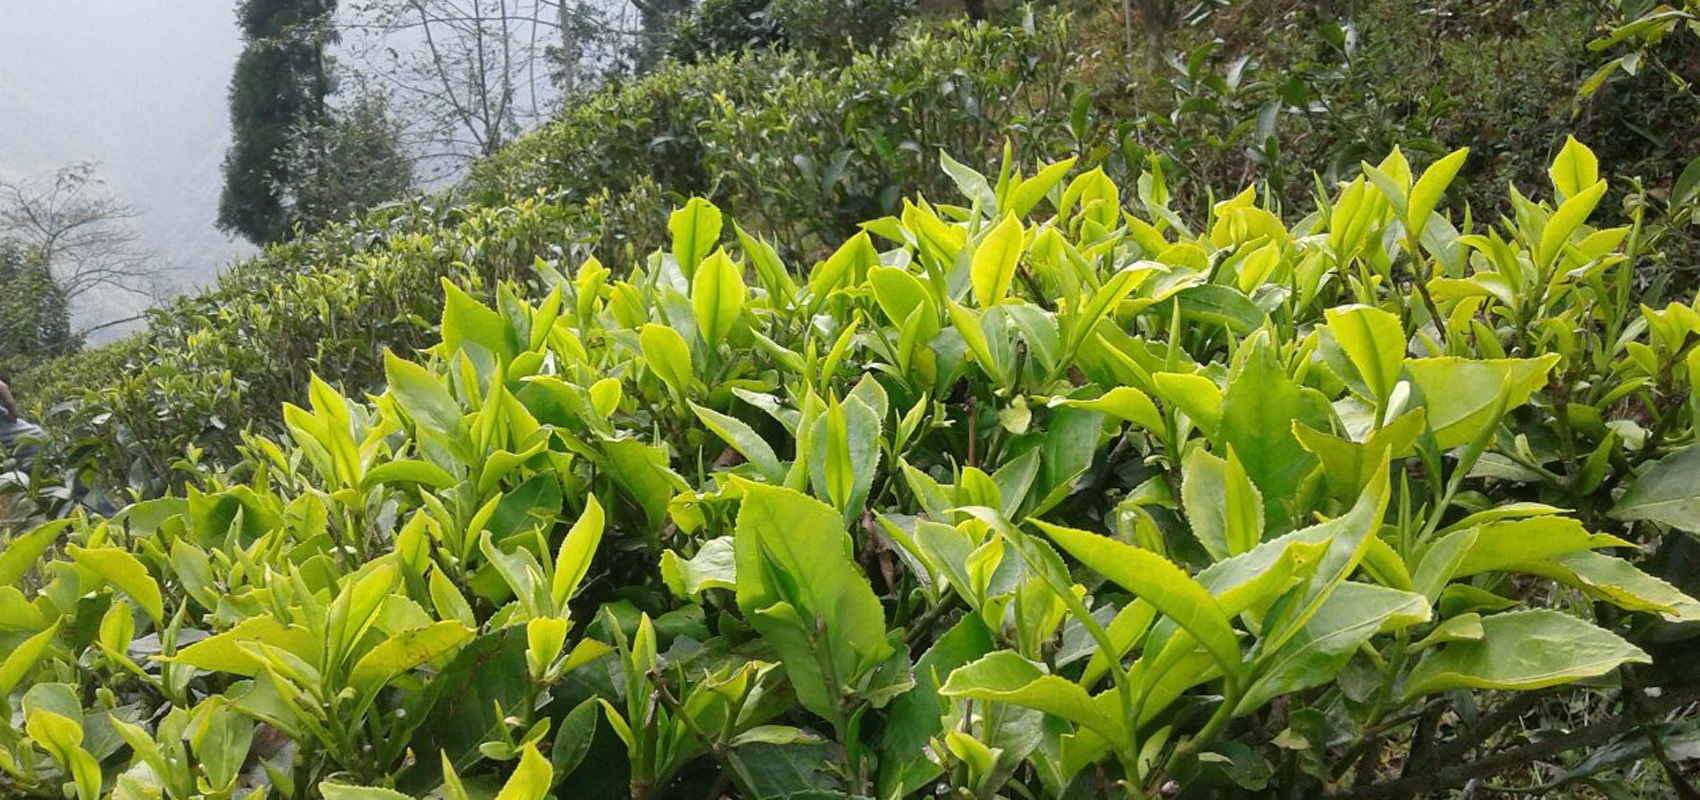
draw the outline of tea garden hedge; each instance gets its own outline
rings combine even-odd
[[[1490,778],[1620,788],[1654,764],[1696,736],[1677,714],[1700,699],[1688,652],[1700,621],[1691,553],[1700,522],[1700,445],[1695,444],[1698,304],[1637,305],[1632,270],[1643,226],[1590,227],[1607,187],[1593,154],[1572,139],[1534,198],[1511,189],[1511,215],[1487,222],[1443,202],[1464,150],[1416,170],[1397,149],[1289,223],[1252,189],[1218,202],[1198,225],[1173,211],[1160,169],[1127,186],[1067,161],[986,176],[944,157],[959,194],[954,203],[909,199],[806,269],[699,199],[668,218],[671,247],[618,274],[591,257],[567,270],[536,261],[536,292],[505,283],[489,305],[445,280],[439,342],[410,359],[386,354],[384,391],[353,398],[311,375],[308,404],[283,406],[284,437],[244,435],[237,460],[104,520],[82,512],[17,533],[0,545],[0,790],[9,796],[99,798],[689,797],[1412,797]]]

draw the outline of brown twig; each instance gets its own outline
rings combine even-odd
[[[1578,728],[1564,736],[1560,736],[1503,751],[1472,762],[1441,766],[1407,777],[1330,794],[1336,800],[1404,800],[1449,789],[1517,767],[1540,761],[1571,750],[1599,746],[1637,727],[1644,715],[1630,712]],[[1700,687],[1668,691],[1661,697],[1648,699],[1645,715],[1659,715],[1700,700]],[[1448,763],[1436,757],[1435,765]]]

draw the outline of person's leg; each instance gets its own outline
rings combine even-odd
[[[40,427],[21,418],[9,423],[0,418],[0,469],[6,469],[8,458],[12,462],[8,470],[34,476],[35,461],[41,447],[48,439],[48,434]],[[112,516],[119,509],[107,498],[84,483],[79,475],[67,474],[71,487],[71,499],[103,516]]]
[[[29,473],[40,442],[45,440],[47,435],[40,427],[20,417],[14,421],[8,422],[4,419],[4,414],[0,412],[0,461],[10,458],[14,460],[13,470]]]

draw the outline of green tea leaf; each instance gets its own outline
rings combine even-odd
[[[656,375],[680,398],[687,396],[694,373],[690,350],[683,337],[672,327],[651,323],[644,325],[640,331],[640,341],[644,358]]]
[[[1112,742],[1124,743],[1129,735],[1125,723],[1115,715],[1113,703],[1099,702],[1073,681],[1043,672],[1037,665],[1009,650],[1000,650],[954,670],[938,692],[946,697],[962,697],[1006,703],[1036,709],[1091,729]],[[1113,693],[1104,696],[1113,701]]]
[[[1167,429],[1160,411],[1149,396],[1136,388],[1118,385],[1097,398],[1086,400],[1066,398],[1052,399],[1052,405],[1060,405],[1098,412],[1132,423],[1152,432],[1161,433]]]
[[[1277,697],[1332,682],[1357,649],[1379,632],[1388,632],[1427,622],[1432,615],[1428,602],[1420,595],[1362,583],[1345,582],[1336,589],[1298,633],[1277,651],[1266,655],[1252,668],[1257,677],[1249,685],[1236,708],[1236,716],[1250,713]]]
[[[76,545],[69,545],[66,552],[75,562],[89,569],[113,586],[124,592],[142,608],[157,625],[162,623],[164,615],[163,598],[158,584],[140,560],[126,551],[116,548],[101,548],[85,549]]]
[[[1237,336],[1245,336],[1260,328],[1267,318],[1266,313],[1246,295],[1235,288],[1214,284],[1205,284],[1186,287],[1175,295],[1175,302],[1179,304],[1182,319],[1222,326]]]
[[[188,665],[207,671],[254,676],[261,663],[243,646],[263,642],[294,654],[310,662],[317,662],[322,642],[306,629],[292,624],[287,627],[268,615],[248,619],[229,630],[199,641],[181,650],[174,656],[157,656],[157,660]]]
[[[941,167],[952,180],[970,203],[979,203],[985,213],[995,213],[997,209],[996,195],[991,185],[983,174],[959,162],[941,149],[939,153]]]
[[[1556,354],[1550,354],[1534,359],[1475,360],[1453,357],[1407,359],[1406,368],[1416,385],[1421,389],[1429,423],[1441,448],[1450,449],[1471,442],[1492,419],[1503,385],[1510,393],[1504,408],[1510,410],[1525,404],[1533,392],[1545,384],[1548,372],[1561,358]]]
[[[25,732],[52,757],[62,770],[72,778],[78,800],[99,800],[103,780],[99,764],[84,748],[85,731],[78,721],[49,710],[25,707]]]
[[[1207,436],[1215,437],[1220,427],[1222,413],[1223,391],[1214,381],[1204,375],[1161,372],[1152,376],[1159,398],[1180,410]]]
[[[884,427],[879,414],[860,398],[853,394],[832,406],[815,424],[809,434],[810,444],[807,456],[810,480],[816,496],[830,501],[842,512],[846,521],[859,517],[864,508],[882,457],[879,444]]]
[[[0,551],[0,586],[16,586],[21,584],[25,575],[38,564],[42,555],[49,549],[62,533],[72,525],[74,520],[64,519],[44,523],[10,539]]]
[[[1690,623],[1700,621],[1700,603],[1660,578],[1647,574],[1625,560],[1590,551],[1580,551],[1554,557],[1546,562],[1517,565],[1519,571],[1544,576],[1584,590],[1590,595],[1628,610],[1657,614],[1671,623]]]
[[[841,515],[829,506],[792,490],[740,482],[743,493],[734,534],[738,606],[765,640],[775,648],[804,707],[828,720],[841,719],[842,692],[857,685],[860,679],[894,652],[885,635],[884,611],[860,569],[851,559],[851,546]]]
[[[1565,144],[1549,169],[1549,176],[1561,199],[1573,198],[1594,185],[1599,181],[1598,159],[1592,151],[1572,136],[1567,136]]]
[[[919,309],[923,309],[921,323],[922,329],[918,335],[922,342],[930,341],[938,332],[940,325],[937,314],[935,298],[927,285],[904,268],[879,266],[868,269],[868,278],[878,304],[893,325],[902,326]]]
[[[1414,241],[1421,241],[1430,217],[1442,198],[1444,193],[1466,161],[1469,153],[1469,148],[1460,148],[1430,165],[1416,182],[1410,193],[1406,219],[1407,233]]]
[[[407,800],[408,796],[396,791],[387,788],[357,786],[327,782],[319,784],[319,790],[325,800]]]
[[[1246,473],[1232,446],[1230,445],[1223,475],[1225,495],[1224,538],[1228,555],[1238,555],[1249,551],[1261,543],[1265,522],[1264,518],[1263,497]]]
[[[0,664],[0,697],[9,696],[22,680],[39,661],[58,635],[63,620],[55,620],[50,626],[26,639],[15,647]]]
[[[1003,302],[1013,281],[1024,247],[1024,227],[1016,216],[1008,215],[979,242],[972,257],[971,268],[972,285],[976,301],[981,308],[988,308]]]
[[[1525,562],[1597,548],[1631,546],[1628,542],[1613,536],[1602,534],[1589,534],[1576,519],[1548,515],[1519,520],[1490,522],[1469,530],[1456,532],[1441,540],[1468,535],[1473,538],[1473,543],[1450,577],[1455,579],[1490,571],[1504,570]]]
[[[403,410],[418,424],[445,438],[452,440],[461,436],[462,410],[440,379],[422,366],[402,359],[386,348],[385,364],[389,390]]]
[[[635,438],[624,438],[602,444],[606,459],[603,463],[611,476],[629,493],[641,508],[650,533],[667,523],[667,506],[676,494],[689,488],[683,478],[669,468],[667,453],[663,448],[648,444]]]
[[[941,729],[943,722],[939,689],[956,669],[991,652],[995,646],[991,633],[977,615],[969,614],[937,639],[914,664],[916,687],[893,701],[880,734],[880,749],[897,757],[881,761],[879,781],[882,796],[889,796],[889,789],[901,778],[905,786],[917,786],[940,771],[924,754],[924,748]]]
[[[1625,521],[1648,521],[1695,533],[1700,533],[1700,445],[1691,445],[1675,451],[1655,462],[1635,479],[1609,512],[1613,518]]]
[[[1383,457],[1404,458],[1411,455],[1417,442],[1427,429],[1426,411],[1421,407],[1392,419],[1371,434],[1365,441],[1356,442],[1316,430],[1295,421],[1293,431],[1300,444],[1320,459],[1324,480],[1337,498],[1347,501],[1358,496],[1380,468]]]
[[[717,435],[759,470],[764,478],[776,484],[784,481],[786,470],[770,445],[750,426],[739,419],[699,405],[693,402],[690,406],[704,426]]]
[[[445,278],[442,283],[445,294],[441,325],[442,337],[441,353],[451,357],[471,343],[492,357],[505,362],[511,361],[517,351],[509,323],[500,315]]]
[[[1226,462],[1203,448],[1195,448],[1187,452],[1182,465],[1181,502],[1193,535],[1214,560],[1219,561],[1230,557],[1228,539]],[[1258,518],[1261,524],[1261,508]]]
[[[554,772],[550,761],[542,756],[533,744],[526,744],[522,751],[518,766],[497,795],[495,800],[543,800],[552,787]]]
[[[551,590],[551,595],[557,610],[564,610],[568,602],[577,592],[590,567],[604,534],[605,516],[602,506],[594,494],[586,494],[585,508],[560,545],[555,564]]]
[[[736,568],[733,536],[721,536],[703,543],[695,556],[685,560],[672,550],[663,551],[660,562],[660,570],[663,581],[678,598],[699,601],[703,592],[711,588],[734,590],[736,586]]]
[[[1614,634],[1581,619],[1557,611],[1540,609],[1498,614],[1482,618],[1482,639],[1451,642],[1425,656],[1410,673],[1404,695],[1409,698],[1461,688],[1509,690],[1532,690],[1604,675],[1626,663],[1649,663],[1651,659],[1643,651]]]
[[[1028,214],[1053,188],[1057,186],[1077,161],[1077,157],[1071,157],[1046,166],[1032,177],[1022,180],[1011,193],[1007,203],[1008,209],[1015,217],[1024,219]]]
[[[680,270],[687,280],[692,279],[699,264],[717,248],[722,228],[722,215],[719,209],[707,200],[697,197],[688,201],[684,207],[673,212],[669,219],[668,228],[672,235],[672,251]]]
[[[1190,633],[1206,648],[1229,675],[1240,670],[1240,653],[1237,637],[1224,612],[1207,590],[1179,567],[1156,553],[1131,546],[1100,535],[1052,524],[1035,519],[1033,523],[1062,548],[1082,563],[1158,609]]]
[[[1386,402],[1402,373],[1406,352],[1404,332],[1398,317],[1386,311],[1368,306],[1357,305],[1329,309],[1325,312],[1330,331],[1357,369],[1377,401]]]
[[[380,464],[367,471],[363,478],[361,486],[364,490],[379,486],[395,486],[407,483],[419,484],[431,489],[438,490],[450,488],[458,482],[454,476],[442,468],[429,462],[411,459],[401,459]]]
[[[1536,253],[1538,263],[1544,268],[1551,267],[1556,261],[1573,234],[1580,228],[1606,193],[1607,185],[1605,181],[1599,181],[1568,198],[1547,223],[1542,233]]]
[[[1288,377],[1268,336],[1260,332],[1245,342],[1223,398],[1218,440],[1233,447],[1247,474],[1262,494],[1264,505],[1264,523],[1268,531],[1278,534],[1292,529],[1299,521],[1293,512],[1301,506],[1300,489],[1319,462],[1295,437],[1291,423],[1296,420],[1317,428],[1327,427],[1329,417],[1326,399],[1314,390],[1301,386]]]
[[[748,294],[740,267],[731,260],[723,250],[717,250],[696,269],[691,289],[691,298],[699,333],[711,348],[719,345],[733,328],[742,313]]]

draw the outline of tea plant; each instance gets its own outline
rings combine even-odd
[[[20,797],[667,797],[691,794],[748,797],[1415,796],[1583,751],[1535,781],[1608,785],[1613,769],[1691,730],[1664,717],[1700,700],[1675,660],[1700,619],[1691,574],[1649,572],[1698,530],[1694,429],[1700,307],[1636,305],[1631,283],[1640,228],[1588,225],[1608,189],[1591,151],[1572,140],[1552,165],[1548,200],[1511,190],[1513,214],[1491,225],[1443,209],[1463,150],[1415,170],[1398,150],[1319,198],[1317,210],[1289,224],[1249,190],[1220,202],[1195,226],[1174,210],[1159,172],[1128,188],[1071,161],[986,176],[941,155],[964,204],[908,200],[797,277],[772,245],[695,199],[670,217],[671,246],[620,275],[591,257],[569,272],[537,261],[534,291],[503,282],[491,305],[445,281],[438,342],[413,360],[382,354],[387,389],[359,400],[310,375],[305,405],[284,405],[282,438],[245,436],[234,467],[197,469],[182,492],[132,505],[108,521],[80,515],[18,533],[0,548],[1,789]],[[1494,750],[1495,737],[1552,697],[1590,709],[1596,722]]]

